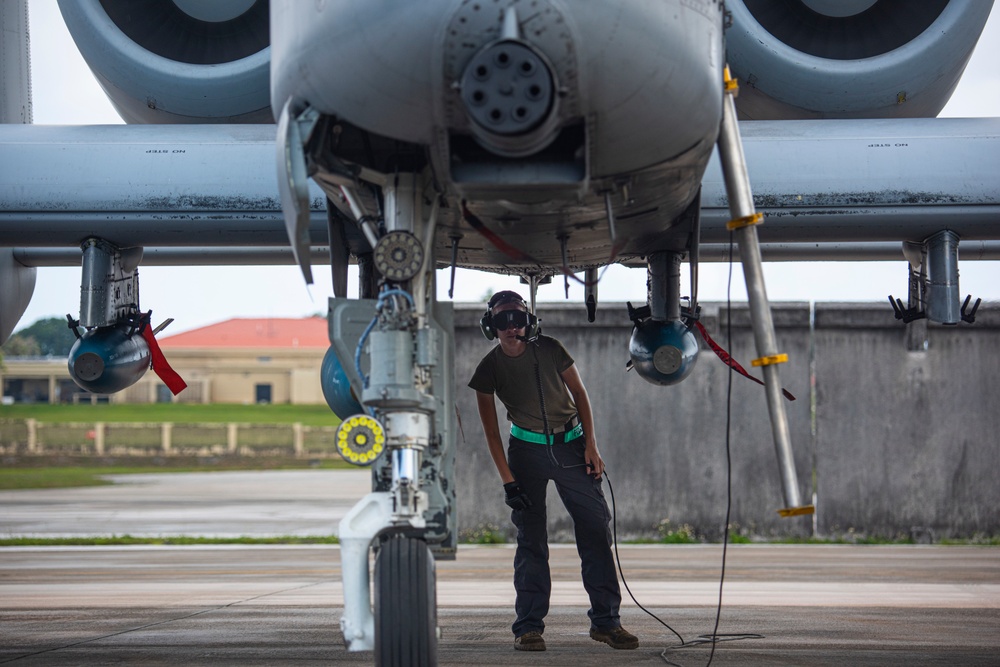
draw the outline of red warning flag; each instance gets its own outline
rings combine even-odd
[[[160,348],[154,336],[151,325],[149,323],[141,327],[141,335],[148,345],[151,353],[151,361],[152,369],[170,390],[173,395],[177,395],[187,387],[186,383],[174,369],[170,365]]]
[[[700,321],[695,320],[695,324],[702,337],[719,358],[728,366],[745,377],[763,386],[765,383],[759,379],[751,375],[727,352],[712,339],[703,325]],[[782,388],[782,394],[790,401],[796,400],[795,396],[790,393],[786,389]]]

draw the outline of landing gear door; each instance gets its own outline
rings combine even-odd
[[[361,397],[363,390],[363,381],[358,372],[356,361],[357,347],[365,330],[375,318],[377,301],[368,299],[330,298],[328,315],[329,338],[335,353],[348,378],[355,395]],[[361,371],[367,373],[370,366],[368,351],[362,350],[360,357]]]

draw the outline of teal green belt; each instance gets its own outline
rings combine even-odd
[[[553,445],[554,440],[554,436],[548,436],[544,434],[523,429],[512,423],[511,426],[511,434],[518,439],[532,443]],[[565,433],[564,437],[564,441],[570,441],[584,435],[582,423]]]

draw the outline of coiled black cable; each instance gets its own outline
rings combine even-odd
[[[695,640],[687,641],[672,627],[640,604],[633,594],[626,581],[622,567],[618,550],[617,525],[617,512],[613,488],[605,467],[604,474],[611,494],[612,504],[614,554],[622,582],[632,601],[643,611],[677,636],[681,644],[665,647],[659,655],[667,664],[676,667],[683,667],[668,659],[666,653],[670,651],[705,644],[711,644],[711,650],[706,667],[710,667],[714,658],[716,645],[721,642],[745,639],[763,639],[763,635],[751,633],[718,634],[720,619],[728,548],[729,526],[731,517],[732,495],[731,428],[732,406],[732,386],[733,372],[730,368],[727,385],[725,442],[727,493],[725,520],[723,531],[723,550],[719,584],[719,592],[714,623],[713,632],[707,635],[699,635]],[[729,269],[727,284],[727,318],[726,322],[727,342],[727,349],[732,349],[731,290],[733,263],[733,236],[731,232],[728,255]]]
[[[617,525],[616,517],[617,515],[615,498],[612,484],[605,468],[604,477],[607,481],[612,500],[613,534],[614,553],[620,577],[625,588],[633,602],[644,612],[677,636],[681,643],[664,648],[660,655],[666,663],[675,667],[683,667],[669,660],[666,656],[667,651],[696,646],[708,643],[712,644],[712,652],[706,667],[710,667],[714,654],[715,644],[725,641],[733,641],[742,639],[763,638],[763,635],[748,633],[718,634],[718,627],[721,614],[722,586],[724,579],[726,551],[724,547],[722,574],[720,578],[720,592],[713,634],[700,635],[694,640],[685,640],[675,629],[639,603],[629,587],[624,575],[618,550]],[[727,526],[728,524],[728,510],[727,512]]]

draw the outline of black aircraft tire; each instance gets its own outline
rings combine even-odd
[[[375,561],[374,592],[375,624],[375,663],[377,667],[434,667],[437,663],[437,630],[434,561],[424,540],[405,537],[393,537],[384,542]]]

